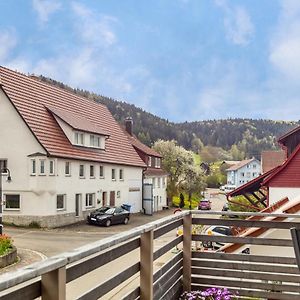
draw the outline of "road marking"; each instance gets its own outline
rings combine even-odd
[[[25,248],[16,248],[24,251],[26,251],[31,252],[37,254],[35,255],[41,256],[39,257],[43,260],[46,260],[48,257],[42,253],[31,249]]]

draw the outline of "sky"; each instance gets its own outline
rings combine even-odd
[[[285,120],[300,120],[300,0],[96,0],[9,0],[0,0],[0,65],[26,73],[47,76],[72,86],[131,103],[158,116],[177,122],[231,118],[245,118]]]

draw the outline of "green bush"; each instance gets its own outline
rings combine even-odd
[[[0,256],[4,255],[12,249],[13,245],[12,246],[12,241],[10,237],[6,235],[0,235]]]

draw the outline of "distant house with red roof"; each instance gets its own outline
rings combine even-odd
[[[90,211],[105,205],[120,205],[124,203],[131,205],[132,212],[140,212],[143,208],[142,193],[143,189],[143,178],[147,171],[151,171],[139,151],[143,152],[154,159],[153,163],[160,164],[160,157],[155,153],[148,154],[151,150],[136,139],[133,143],[105,106],[74,94],[68,91],[49,85],[29,76],[0,67],[0,121],[1,125],[0,135],[1,139],[0,160],[4,162],[11,171],[12,183],[3,182],[4,200],[4,221],[26,225],[33,221],[38,222],[43,226],[53,227],[71,223],[84,219]],[[154,165],[154,170],[161,170]]]
[[[255,178],[259,176],[261,172],[261,168],[260,163],[256,158],[252,158],[246,160],[240,161],[232,165],[226,170],[227,174],[227,185],[234,185],[235,187],[239,187]]]

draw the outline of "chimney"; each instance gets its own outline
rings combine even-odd
[[[131,117],[129,117],[125,119],[125,128],[127,132],[131,135],[132,135],[133,121]]]

